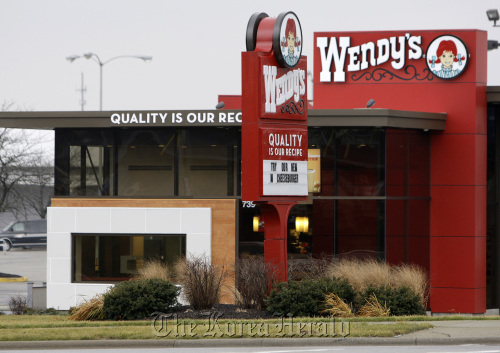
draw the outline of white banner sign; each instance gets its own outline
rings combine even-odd
[[[299,196],[308,196],[308,161],[278,160],[263,160],[263,194],[267,196],[281,195],[286,196],[292,195]]]

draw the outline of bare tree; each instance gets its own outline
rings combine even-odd
[[[15,201],[13,198],[9,197],[13,191],[14,187],[23,180],[24,176],[22,167],[27,164],[28,161],[31,156],[30,151],[32,147],[22,131],[15,135],[12,130],[6,129],[0,129],[0,212],[5,212],[12,209],[14,206],[13,202]]]
[[[53,189],[53,168],[41,150],[37,148],[41,141],[24,130],[0,128],[0,213],[10,212],[18,217],[22,215],[24,219],[33,214],[45,219],[48,201]],[[1,110],[10,110],[14,105],[10,102],[4,102],[1,106]]]
[[[34,214],[45,220],[50,200],[54,191],[54,167],[47,157],[42,154],[34,154],[23,168],[23,179],[16,186],[13,193],[17,200],[15,208],[11,211],[17,215],[17,219],[20,215],[25,219]]]

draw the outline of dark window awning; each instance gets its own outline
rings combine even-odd
[[[385,109],[374,109],[368,108],[366,109],[309,109],[308,126],[357,127],[371,127],[392,128],[411,129],[434,130],[444,130],[446,121],[446,113],[436,113],[405,111]]]

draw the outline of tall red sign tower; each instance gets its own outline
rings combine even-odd
[[[302,30],[297,16],[292,12],[284,12],[274,19],[263,13],[256,13],[250,18],[247,28],[246,39],[247,51],[242,53],[242,110],[243,114],[242,131],[242,198],[246,201],[253,201],[259,204],[265,226],[264,256],[266,264],[270,264],[276,269],[278,280],[287,282],[287,223],[290,210],[299,200],[307,200],[308,195],[307,150],[308,146],[307,123],[307,58],[301,55],[303,44]]]

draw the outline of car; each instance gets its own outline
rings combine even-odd
[[[45,219],[33,220],[15,221],[8,225],[0,234],[0,246],[3,250],[8,251],[13,247],[20,247],[29,248],[35,246],[47,246],[47,223]]]

